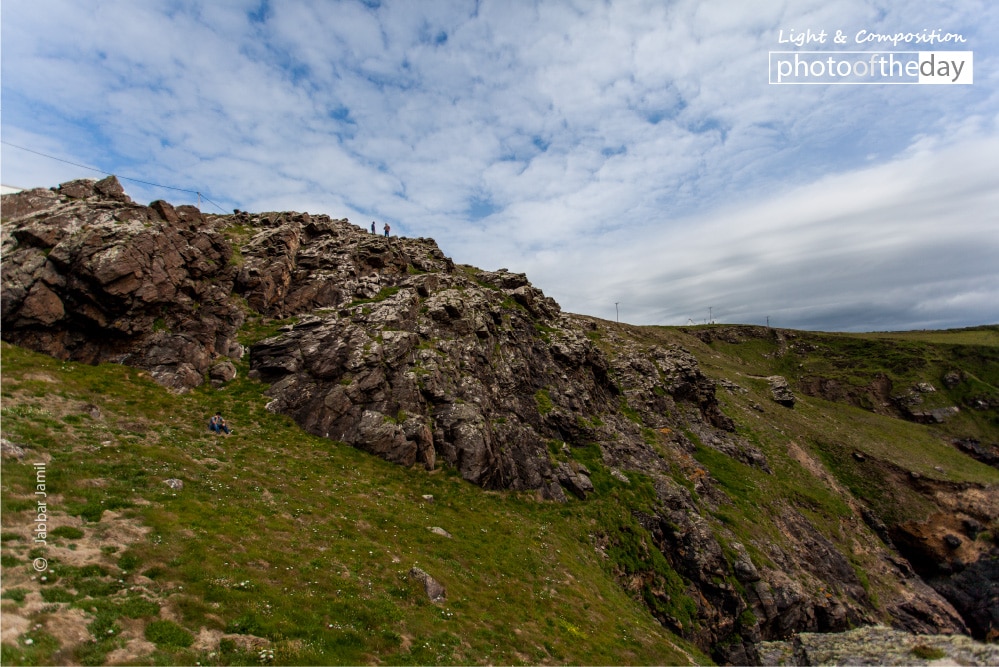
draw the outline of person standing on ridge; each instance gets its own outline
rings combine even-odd
[[[372,221],[371,224],[371,233],[374,234],[376,233],[376,225],[375,221]]]
[[[387,222],[384,225],[384,235],[385,237],[389,237],[390,233],[390,226]]]

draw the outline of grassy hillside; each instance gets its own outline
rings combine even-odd
[[[406,470],[353,449],[302,433],[289,419],[265,411],[261,385],[242,376],[222,390],[204,388],[182,396],[171,395],[138,370],[116,365],[90,366],[62,362],[3,344],[3,436],[30,448],[22,460],[3,460],[3,610],[5,626],[29,628],[16,642],[3,642],[3,664],[101,663],[108,659],[158,664],[362,663],[407,664],[624,663],[679,664],[708,659],[666,632],[616,581],[622,549],[649,550],[640,540],[607,540],[633,522],[625,507],[641,501],[642,487],[609,490],[596,500],[558,505],[517,494],[484,492],[446,471]],[[47,546],[34,543],[36,463],[45,463],[49,520]],[[434,605],[408,573],[416,565],[446,585],[447,599]],[[236,428],[230,438],[209,435],[204,424],[219,409]],[[49,569],[40,575],[31,564],[36,557],[46,557]],[[180,478],[184,488],[174,490],[163,481]],[[451,538],[429,530],[442,527]]]
[[[867,509],[888,526],[907,521],[922,521],[955,501],[967,484],[999,487],[999,470],[969,457],[952,444],[953,438],[974,438],[993,445],[999,442],[999,406],[975,410],[964,404],[969,395],[999,398],[999,326],[968,330],[890,334],[827,334],[720,325],[688,328],[642,327],[602,323],[594,338],[610,355],[621,338],[646,346],[682,345],[696,356],[703,371],[718,383],[717,396],[723,410],[736,424],[737,433],[765,454],[773,475],[739,462],[700,442],[695,433],[685,434],[698,445],[694,456],[730,501],[719,504],[705,502],[705,516],[715,527],[717,535],[729,534],[748,546],[756,566],[777,567],[767,555],[768,545],[780,545],[793,553],[801,548],[782,526],[782,518],[790,509],[805,516],[848,559],[884,623],[890,622],[885,605],[900,585],[897,577],[870,546],[876,539],[860,516]],[[897,394],[920,382],[931,382],[938,391],[928,395],[935,405],[958,405],[961,412],[943,424],[918,424],[861,407],[846,399],[834,400],[803,394],[796,385],[804,378],[821,376],[849,386],[866,387],[878,374],[889,378]],[[798,397],[793,409],[773,402],[768,377],[777,373],[788,377]],[[999,522],[994,522],[967,548],[969,557],[986,550],[999,532]],[[964,379],[952,389],[943,384],[943,376],[957,369]],[[826,595],[835,599],[841,594],[834,587]]]
[[[684,621],[683,586],[631,513],[653,502],[651,484],[635,473],[626,485],[603,468],[597,447],[578,447],[571,454],[591,470],[596,493],[585,501],[543,502],[528,494],[488,492],[464,482],[450,470],[405,469],[343,445],[305,434],[288,418],[266,411],[262,385],[241,375],[221,390],[206,386],[179,397],[164,390],[141,371],[118,365],[89,366],[59,361],[3,343],[2,423],[4,438],[27,447],[23,458],[2,461],[3,624],[22,633],[2,645],[3,664],[138,662],[144,664],[380,664],[705,664],[711,660],[657,624],[640,598],[651,582],[669,592],[670,615]],[[849,402],[801,394],[792,410],[771,401],[766,376],[780,372],[794,383],[817,376],[861,389],[883,374],[899,392],[920,381],[934,384],[933,402],[961,405],[974,396],[996,396],[999,383],[998,329],[865,335],[787,332],[783,339],[764,329],[630,327],[602,321],[593,338],[611,354],[615,337],[643,345],[680,344],[695,354],[704,372],[720,383],[718,399],[740,434],[765,453],[774,475],[746,465],[695,441],[698,470],[678,465],[677,480],[693,489],[689,474],[708,474],[729,502],[711,502],[706,519],[747,546],[757,566],[773,566],[761,544],[786,542],[776,518],[790,506],[806,517],[846,554],[877,607],[897,584],[864,546],[857,502],[870,506],[886,523],[926,517],[934,503],[909,485],[890,483],[894,473],[947,482],[999,485],[999,471],[969,458],[948,443],[953,436],[997,442],[996,409],[965,409],[946,423],[921,426]],[[37,463],[44,464],[48,521],[46,545],[35,544]],[[419,567],[447,586],[447,599],[433,604],[409,571]],[[236,427],[231,437],[213,436],[204,425],[217,409]],[[250,321],[246,334],[257,339],[281,323]],[[941,378],[956,368],[962,382],[948,389]],[[35,558],[48,559],[44,573],[33,568]],[[184,488],[170,488],[167,479],[180,479]]]

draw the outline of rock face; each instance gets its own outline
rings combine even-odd
[[[880,576],[899,582],[898,591],[873,601],[850,559],[796,506],[779,507],[775,539],[745,540],[707,516],[724,512],[732,502],[694,457],[699,447],[770,476],[773,464],[722,409],[714,384],[688,349],[632,336],[624,327],[565,313],[521,274],[455,265],[430,239],[387,238],[369,233],[347,221],[300,213],[205,215],[191,207],[133,204],[113,177],[3,196],[2,339],[61,358],[94,363],[110,361],[148,369],[158,382],[180,392],[202,384],[225,385],[242,369],[267,384],[270,410],[291,416],[310,433],[344,442],[401,465],[433,468],[446,463],[470,482],[486,488],[532,491],[545,498],[566,503],[595,494],[595,472],[573,457],[577,448],[599,448],[599,464],[622,486],[640,477],[655,495],[634,518],[654,548],[679,576],[692,607],[685,622],[675,616],[676,603],[655,571],[622,573],[622,583],[641,597],[661,622],[725,663],[757,664],[761,642],[805,631],[840,631],[890,615],[893,623],[913,632],[965,632],[967,628],[958,612],[897,555],[890,528],[859,512],[837,530],[872,538],[864,547],[886,565]],[[791,408],[796,400],[786,380],[774,378],[773,399]],[[700,337],[770,335],[743,328],[701,332]],[[966,614],[988,620],[988,598],[968,604]],[[432,598],[444,594],[426,573],[413,570]],[[967,553],[962,541],[947,553]],[[747,391],[729,383],[733,395]]]
[[[155,202],[149,207],[136,205],[125,195],[114,176],[100,181],[73,181],[53,190],[32,190],[4,198],[4,226],[2,236],[2,311],[3,339],[62,358],[93,363],[111,361],[147,368],[161,384],[180,390],[198,385],[214,359],[236,352],[235,333],[243,321],[243,312],[230,297],[235,270],[227,265],[233,250],[220,233],[210,228],[198,209]]]

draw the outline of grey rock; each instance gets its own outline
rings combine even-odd
[[[763,642],[759,653],[767,665],[928,665],[932,664],[983,665],[999,665],[999,645],[982,643],[962,635],[918,635],[882,626],[871,626],[840,633],[800,633],[789,641]]]
[[[772,399],[779,404],[792,409],[797,399],[792,391],[786,378],[774,375],[767,378],[770,384]]]
[[[213,365],[209,371],[209,378],[213,386],[220,386],[230,381],[236,377],[237,373],[235,365],[227,359]]]
[[[450,539],[453,539],[453,536],[447,531],[440,527],[435,526],[427,528],[434,534]]]
[[[587,471],[584,466],[563,462],[558,464],[555,472],[560,484],[581,499],[585,499],[586,495],[593,492],[594,488]]]
[[[919,423],[933,423],[938,424],[943,423],[956,416],[961,410],[956,406],[950,406],[948,407],[938,408],[926,411],[911,411],[909,414],[910,418]]]
[[[622,472],[616,468],[612,468],[610,472],[611,476],[615,479],[621,482],[626,484],[630,484],[630,479]]]
[[[444,600],[447,594],[445,586],[419,567],[414,566],[409,572],[409,576],[421,582],[430,601],[437,602]]]

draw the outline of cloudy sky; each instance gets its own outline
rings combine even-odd
[[[389,222],[395,235],[433,237],[456,262],[521,272],[569,311],[640,324],[682,324],[714,320],[828,330],[939,328],[999,322],[999,4],[988,0],[539,0],[420,1],[240,0],[4,0],[1,8],[2,183],[14,187],[49,187],[73,178],[102,176],[77,164],[116,173],[135,200],[195,204],[201,191],[205,212],[296,210],[345,217],[360,225]],[[972,85],[770,85],[770,51],[930,51],[972,51]],[[951,32],[966,41],[938,44],[855,43],[861,30],[869,34]],[[826,42],[797,46],[782,39],[808,31],[827,34]],[[832,43],[839,30],[847,43]]]

